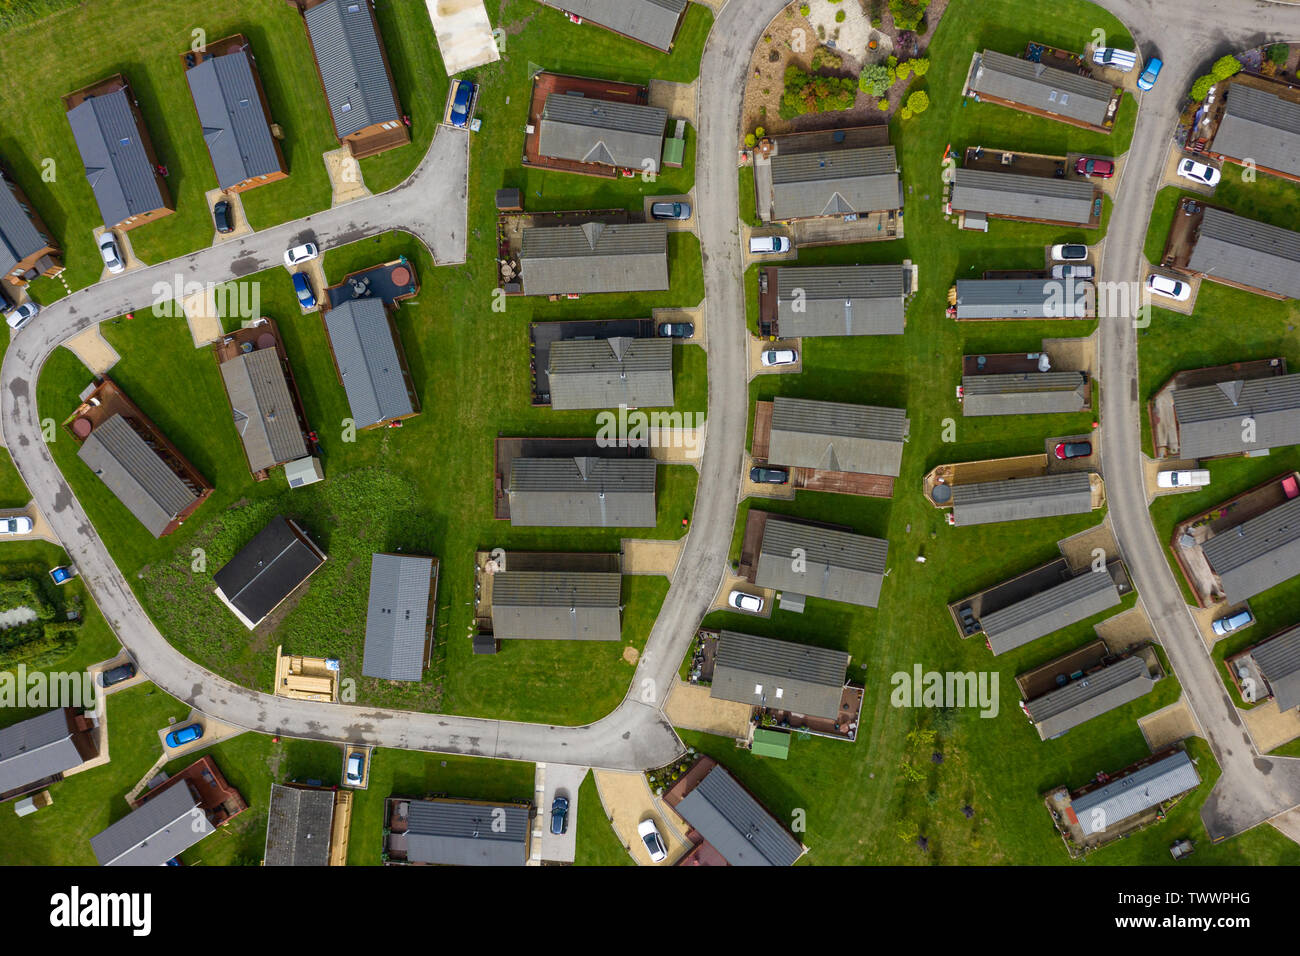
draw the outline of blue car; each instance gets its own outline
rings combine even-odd
[[[466,127],[469,117],[469,112],[477,87],[473,82],[461,80],[458,84],[451,108],[450,122],[455,127]]]
[[[1162,59],[1157,58],[1153,58],[1147,63],[1146,67],[1138,79],[1137,84],[1140,89],[1144,91],[1150,91],[1154,86],[1163,65]]]
[[[569,800],[565,797],[557,795],[554,799],[551,812],[551,833],[555,835],[562,835],[567,831],[568,821]]]
[[[168,733],[165,739],[168,748],[177,748],[201,738],[203,732],[201,724],[195,723],[181,729]]]
[[[295,273],[293,276],[293,283],[296,294],[302,308],[309,309],[316,307],[316,300],[312,291],[310,283],[307,276],[303,273]]]

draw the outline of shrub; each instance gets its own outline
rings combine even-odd
[[[784,120],[809,113],[846,110],[852,107],[855,96],[854,81],[850,78],[829,77],[807,73],[792,64],[785,70],[785,85],[780,104],[779,114]]]
[[[846,19],[846,15],[845,11],[841,9],[836,12],[835,17],[835,22],[842,22]]]
[[[1290,54],[1289,45],[1284,43],[1277,43],[1269,46],[1267,50],[1269,59],[1275,66],[1280,67],[1285,66]]]
[[[744,144],[746,148],[751,149],[755,148],[757,141],[754,133],[749,133],[744,138]]]
[[[912,61],[908,60],[898,64],[895,71],[897,79],[907,81],[912,69]]]
[[[1209,89],[1215,82],[1214,77],[1209,74],[1205,74],[1194,81],[1190,91],[1190,97],[1193,101],[1200,102],[1204,101],[1208,93]]]
[[[1233,55],[1226,55],[1215,62],[1211,74],[1216,82],[1220,81],[1232,76],[1241,70],[1241,64]]]
[[[760,139],[764,137],[766,132],[763,126],[756,127],[754,135]]]
[[[930,59],[925,57],[913,59],[909,61],[911,68],[917,77],[922,77],[927,73],[930,66]]]
[[[890,0],[889,8],[893,16],[896,29],[902,31],[908,31],[917,30],[923,19],[928,0]]]
[[[881,98],[877,103],[877,108],[881,111],[887,111],[889,108],[889,103],[888,99]]]
[[[843,60],[841,56],[826,46],[819,46],[815,51],[811,60],[811,70],[816,71],[824,69],[835,71],[842,69],[843,65]]]
[[[908,106],[904,105],[899,111],[899,115],[903,120],[907,120],[911,118],[913,114],[911,110]]]
[[[928,94],[923,90],[916,90],[909,95],[906,105],[909,110],[914,114],[919,114],[925,111],[930,104]]]
[[[883,64],[874,64],[863,68],[859,78],[859,88],[865,93],[874,97],[880,97],[884,95],[892,84],[891,70]]]
[[[800,15],[807,17],[810,12],[810,7],[808,3],[804,3],[800,5],[799,10]]]

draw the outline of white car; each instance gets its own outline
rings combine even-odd
[[[28,301],[5,313],[5,319],[8,326],[15,332],[25,327],[39,312],[39,305],[33,301]]]
[[[98,238],[98,248],[104,263],[110,274],[119,274],[125,269],[115,237],[111,230],[107,230]]]
[[[1178,301],[1186,301],[1190,295],[1190,284],[1184,281],[1173,279],[1169,277],[1153,273],[1148,277],[1147,288],[1151,293]]]
[[[286,267],[291,269],[300,264],[316,259],[319,255],[319,248],[313,243],[306,243],[285,251],[284,262]]]
[[[1180,470],[1160,471],[1157,476],[1157,487],[1165,488],[1202,487],[1210,484],[1210,471],[1203,470]]]
[[[753,613],[761,613],[764,606],[763,598],[738,590],[734,590],[729,593],[728,602],[731,607]]]
[[[347,768],[346,779],[347,783],[351,784],[358,785],[362,782],[364,774],[364,756],[359,752],[354,752],[349,755]]]
[[[1068,244],[1059,244],[1052,246],[1051,251],[1052,260],[1057,262],[1086,260],[1089,254],[1088,247],[1083,244],[1072,243]]]
[[[791,245],[789,238],[782,236],[756,236],[749,239],[749,250],[751,254],[778,253],[785,253],[790,251]]]
[[[0,519],[0,535],[11,535],[26,534],[31,532],[33,527],[32,521],[29,517],[23,516],[18,516]]]
[[[1198,162],[1188,158],[1181,161],[1176,172],[1181,177],[1203,185],[1216,186],[1221,179],[1221,171],[1207,164]]]
[[[662,862],[667,856],[666,848],[653,819],[645,819],[638,826],[638,833],[649,855],[652,862],[657,863]]]
[[[775,367],[795,364],[799,358],[796,350],[788,349],[770,349],[762,352],[760,357],[763,367]]]

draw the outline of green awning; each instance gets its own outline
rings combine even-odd
[[[783,760],[788,759],[790,743],[790,734],[784,732],[763,728],[755,728],[752,745],[752,753],[759,756],[765,756]]]

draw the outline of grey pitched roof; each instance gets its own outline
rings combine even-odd
[[[1083,224],[1090,222],[1095,188],[1090,182],[960,168],[956,172],[951,199],[953,211],[981,212],[987,215]]]
[[[528,807],[508,804],[490,806],[453,802],[412,800],[409,804],[407,839],[407,859],[412,862],[454,865],[501,866],[525,864],[529,832]]]
[[[329,862],[335,795],[334,791],[286,786],[274,782],[270,797],[264,857],[264,866],[327,866]]]
[[[587,163],[595,163],[658,172],[668,114],[666,109],[633,103],[608,101],[567,93],[550,93],[544,104],[538,132],[538,151],[542,156]]]
[[[492,608],[493,636],[499,639],[582,640],[618,640],[621,636],[621,574],[616,572],[524,571],[506,571],[492,576]]]
[[[364,650],[363,675],[382,679],[416,681],[423,677],[424,652],[429,630],[429,600],[434,564],[430,557],[376,553],[372,557]]]
[[[1098,126],[1104,123],[1113,91],[1110,85],[1077,74],[1010,56],[994,51],[986,50],[978,55],[970,86],[979,93]]]
[[[978,416],[1070,413],[1084,411],[1088,407],[1085,401],[1086,379],[1083,373],[1071,371],[971,375],[962,375],[963,415],[967,417]]]
[[[755,579],[757,586],[870,607],[877,607],[887,559],[888,542],[882,539],[798,523],[769,515],[766,521]]]
[[[557,527],[653,527],[656,523],[656,463],[649,459],[558,458],[515,458],[512,462],[509,489],[512,526]]]
[[[1188,271],[1293,298],[1300,298],[1300,233],[1237,216],[1215,208],[1205,207],[1198,236],[1187,264]]]
[[[1022,279],[980,280],[957,280],[956,285],[956,319],[1067,319],[1087,317],[1089,310],[1088,291],[1091,283],[1056,279]]]
[[[791,398],[777,395],[774,400],[767,460],[775,464],[831,471],[899,476],[904,441],[911,424],[904,410],[898,409]]]
[[[1240,84],[1232,84],[1224,93],[1224,114],[1211,145],[1212,151],[1237,160],[1250,159],[1258,166],[1300,177],[1300,105],[1269,92]]]
[[[1201,782],[1194,765],[1185,751],[1180,751],[1073,800],[1072,808],[1085,835],[1095,834],[1196,787]]]
[[[561,340],[553,343],[550,348],[548,373],[552,408],[557,410],[580,409],[606,409],[624,405],[631,407],[671,407],[674,402],[673,379],[673,345],[671,339],[618,337],[609,339]]]
[[[110,93],[98,94],[85,100],[67,113],[86,174],[101,213],[103,224],[111,227],[133,216],[150,212],[165,206],[154,171],[140,136],[127,91],[119,89]]]
[[[249,179],[278,172],[282,167],[254,77],[252,60],[245,48],[227,54],[208,58],[186,70],[186,77],[203,130],[205,141],[220,187],[224,189]]]
[[[258,472],[282,463],[306,457],[307,449],[279,355],[275,348],[264,348],[237,355],[221,364],[220,368],[236,426],[252,472]]]
[[[520,262],[524,292],[530,295],[655,291],[669,290],[667,228],[661,223],[636,223],[614,224],[588,222],[581,225],[537,227],[523,229]]]
[[[788,710],[794,713],[825,718],[837,718],[849,660],[847,652],[799,644],[725,630],[720,633],[710,697]]]
[[[1300,573],[1300,498],[1292,498],[1263,513],[1206,540],[1201,547],[1206,560],[1219,576],[1228,602],[1236,603],[1260,593]]]
[[[200,841],[214,830],[187,783],[181,782],[166,789],[120,820],[91,838],[92,849],[100,864],[106,866],[160,866]]]
[[[64,709],[56,709],[0,729],[0,793],[6,793],[79,766],[84,761],[73,741]]]
[[[1090,475],[1084,472],[1069,473],[958,485],[953,488],[952,501],[956,523],[960,526],[1087,513],[1092,510]]]
[[[1300,444],[1300,374],[1246,380],[1235,380],[1173,391],[1173,400],[1179,435],[1179,454],[1185,459],[1204,458]],[[1243,442],[1246,419],[1254,419],[1255,442]]]
[[[830,149],[818,152],[778,154],[771,158],[772,219],[779,220],[841,215],[896,209],[902,205],[896,153],[893,146]]]
[[[358,428],[409,415],[414,411],[391,327],[381,299],[376,296],[342,302],[325,313],[325,323],[334,355],[347,395],[351,412]]]
[[[325,561],[324,554],[300,537],[287,518],[276,516],[214,575],[214,582],[229,603],[255,625],[277,606]]]
[[[776,270],[778,319],[782,337],[904,334],[905,269],[901,264],[780,268]]]
[[[670,47],[680,19],[688,4],[688,0],[540,0],[546,5],[572,13],[601,26],[666,52]]]
[[[0,171],[0,275],[8,275],[20,261],[52,244],[49,239],[41,234],[32,222],[29,213],[24,211],[13,191],[13,185]]]
[[[1279,710],[1284,712],[1300,705],[1300,627],[1294,627],[1254,647],[1250,653],[1268,684]]]
[[[160,537],[170,523],[199,497],[182,479],[175,474],[120,414],[114,414],[93,429],[78,451],[78,456],[137,518],[154,537]]]
[[[1120,603],[1120,596],[1110,573],[1089,571],[1070,578],[997,611],[983,615],[980,622],[994,654],[1002,654],[1115,606]]]
[[[1026,703],[1027,712],[1044,740],[1056,737],[1091,719],[1139,698],[1149,692],[1156,684],[1145,661],[1138,657],[1128,657]]]
[[[803,853],[803,848],[779,823],[770,813],[741,787],[721,765],[715,765],[675,808],[678,814],[733,866],[789,866],[794,864]]]
[[[342,138],[374,124],[401,121],[401,114],[385,68],[379,35],[367,0],[325,0],[303,12],[338,138]]]

